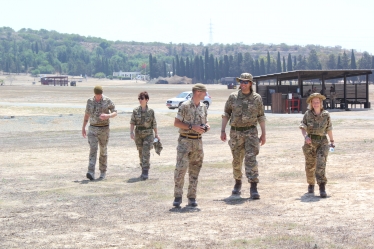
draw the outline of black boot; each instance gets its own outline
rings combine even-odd
[[[308,187],[308,193],[314,193],[314,185],[309,184]]]
[[[142,173],[140,177],[142,180],[147,180],[148,178],[148,169],[142,169]]]
[[[173,204],[173,206],[177,207],[181,207],[180,206],[182,202],[182,197],[175,197]]]
[[[232,193],[234,195],[239,195],[241,193],[242,181],[240,180],[235,180],[236,182],[234,186],[234,190],[233,188]]]
[[[327,196],[326,190],[325,189],[325,185],[327,184],[323,183],[320,183],[322,184],[319,184],[320,197],[322,198],[326,198]]]
[[[194,207],[198,206],[198,205],[195,198],[188,198],[188,205]]]
[[[250,193],[250,197],[253,199],[259,199],[260,197],[260,196],[257,190],[257,183],[255,182],[251,182]]]

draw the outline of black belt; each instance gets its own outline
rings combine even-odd
[[[136,130],[146,130],[151,129],[153,128],[148,128],[144,127],[136,126]]]
[[[108,127],[109,125],[100,126],[94,125],[89,125],[93,127],[98,127],[103,128],[104,127]]]
[[[252,125],[254,126],[244,127],[237,127],[231,126],[231,130],[240,131],[245,131],[251,129],[251,128],[255,128],[257,126]]]
[[[322,136],[316,135],[308,134],[308,137],[312,138],[310,139],[321,140],[326,138],[326,136]]]
[[[201,135],[195,134],[180,134],[180,137],[190,139],[201,139]]]

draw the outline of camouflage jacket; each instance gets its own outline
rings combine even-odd
[[[130,124],[134,124],[136,126],[153,129],[157,128],[157,124],[154,113],[153,109],[148,108],[148,104],[146,107],[146,109],[143,113],[141,105],[133,109],[132,115],[131,117]]]
[[[265,122],[266,118],[264,113],[264,109],[261,96],[257,93],[253,92],[248,95],[243,94],[241,90],[231,93],[225,105],[223,117],[224,116],[228,117],[231,126],[240,127],[246,127],[254,125],[255,127],[259,123]]]
[[[309,135],[314,135],[325,136],[328,131],[332,130],[332,125],[330,115],[328,111],[324,110],[319,114],[321,115],[315,115],[311,110],[307,110],[304,115],[303,119],[300,125],[299,126],[300,129],[304,129]]]
[[[103,95],[102,94],[102,98],[98,103],[95,99],[95,97],[89,98],[86,105],[85,113],[90,115],[90,125],[97,126],[105,126],[109,125],[109,119],[107,120],[101,120],[100,117],[101,114],[107,114],[112,113],[117,111],[113,102],[107,97]]]
[[[193,98],[182,103],[178,110],[178,112],[176,118],[185,123],[194,125],[198,125],[205,124],[208,122],[207,117],[207,108],[204,104],[200,102],[199,106],[197,108],[193,102]],[[179,129],[179,133],[183,133],[198,134],[200,134],[193,130],[189,130]]]

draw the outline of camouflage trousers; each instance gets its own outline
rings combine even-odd
[[[232,153],[233,159],[232,163],[234,179],[238,180],[242,180],[242,164],[244,159],[246,177],[248,178],[248,182],[259,182],[258,175],[259,177],[258,169],[258,165],[256,157],[259,153],[260,148],[257,128],[253,127],[248,130],[244,131],[240,131],[230,130],[230,137],[229,144]]]
[[[137,148],[139,154],[140,166],[143,169],[149,169],[150,167],[150,152],[153,147],[153,143],[154,139],[153,131],[154,130],[151,129],[147,130],[135,130],[135,141]]]
[[[199,173],[202,166],[204,154],[202,140],[200,139],[189,139],[180,137],[178,140],[177,154],[177,158],[176,167],[174,175],[175,186],[174,191],[174,197],[182,197],[183,194],[184,178],[188,169],[189,179],[189,184],[188,189],[187,198],[196,198],[198,179]]]
[[[110,132],[109,126],[105,127],[99,127],[89,126],[88,133],[88,142],[90,146],[88,172],[94,174],[95,172],[96,159],[97,159],[98,146],[100,146],[99,169],[102,172],[106,172],[107,168],[107,148],[109,137],[109,130]]]
[[[327,183],[327,179],[325,175],[326,163],[328,155],[329,149],[329,145],[326,137],[321,140],[312,139],[312,144],[306,144],[302,147],[305,158],[305,167],[307,182],[308,184],[315,185],[315,179],[317,180],[317,184]]]

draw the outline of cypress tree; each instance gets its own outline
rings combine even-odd
[[[352,48],[351,55],[351,69],[357,69],[357,68],[354,52]]]
[[[258,59],[256,59],[255,62],[255,71],[254,69],[255,73],[254,71],[256,77],[257,76],[260,74],[260,67]]]
[[[180,75],[181,71],[180,73],[180,66],[179,57],[180,56],[176,55],[176,75],[182,76]]]
[[[196,55],[194,59],[194,77],[195,77],[197,81],[201,81],[200,76],[201,75],[200,72],[199,61],[199,57]]]
[[[286,72],[287,71],[285,58],[283,55],[283,72]]]
[[[191,78],[191,74],[190,65],[189,57],[187,57],[186,60],[186,76],[190,78]]]
[[[349,66],[349,60],[347,54],[344,52],[346,51],[344,51],[341,61],[342,69],[347,69],[351,68]]]
[[[296,55],[293,57],[293,68],[295,69],[297,64]]]
[[[205,76],[204,63],[203,58],[204,57],[200,56],[199,62],[200,70],[199,68],[200,74],[200,80],[203,82],[205,82]]]
[[[185,63],[182,57],[180,59],[180,72],[179,76],[186,76],[186,70]]]
[[[152,55],[150,52],[149,57],[149,73],[151,80],[153,77],[153,73],[152,66],[153,60],[152,59]]]
[[[293,71],[292,66],[292,58],[290,53],[289,53],[287,61],[287,71]]]
[[[312,49],[309,54],[309,56],[307,62],[307,68],[312,70],[316,70],[319,69],[319,61],[317,53],[315,49]]]
[[[218,80],[220,79],[220,74],[219,65],[217,57],[215,59],[215,79]]]
[[[166,65],[165,61],[163,61],[163,77],[167,77],[167,74]]]
[[[282,71],[281,62],[280,56],[280,52],[278,50],[277,59],[277,73],[281,72]]]
[[[338,55],[338,59],[336,69],[343,69],[342,62],[341,64],[341,59],[340,55]]]
[[[205,53],[205,78],[204,83],[208,82],[206,81],[210,79],[209,70],[210,66],[209,68],[209,55],[208,48],[206,48]]]
[[[261,58],[260,61],[260,75],[265,75],[266,73],[265,65],[264,58]]]
[[[337,68],[336,63],[335,55],[334,54],[330,54],[327,62],[327,69],[332,69],[332,70]]]
[[[229,71],[230,65],[228,55],[224,55],[224,70],[223,75],[224,73],[223,77],[228,77],[229,75]]]
[[[174,58],[173,59],[172,64],[173,68],[172,73],[173,71],[173,76],[176,75],[176,70]]]
[[[266,70],[266,74],[270,74],[272,72],[270,71],[271,63],[270,54],[268,50],[267,52],[267,63]]]
[[[213,54],[210,54],[209,59],[209,74],[210,78],[209,80],[213,81],[215,77],[215,73],[214,60]]]

